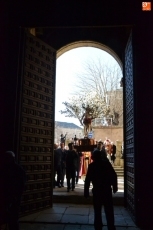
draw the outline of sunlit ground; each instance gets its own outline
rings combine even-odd
[[[84,184],[85,176],[82,176],[80,180],[79,178],[78,184],[75,185],[75,196],[77,191],[78,195],[79,195],[79,193],[83,194],[84,186]],[[67,191],[67,182],[65,177],[64,183],[64,187],[62,188],[55,187],[55,190],[54,188],[53,193],[56,192],[56,194],[59,193],[63,194],[62,193]],[[124,177],[118,177],[118,192],[124,192]],[[92,190],[92,183],[90,187]],[[73,193],[72,191],[71,193]]]

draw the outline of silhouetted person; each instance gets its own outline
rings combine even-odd
[[[57,152],[58,146],[59,145],[54,144],[54,182],[53,186],[55,189],[55,186],[61,187],[60,183],[61,179],[62,172],[61,163],[62,157],[61,153]],[[57,179],[56,177],[57,174]]]
[[[3,186],[5,197],[5,202],[7,213],[7,220],[9,228],[9,230],[19,230],[18,217],[19,219],[19,208],[20,206],[22,193],[23,193],[26,180],[26,175],[24,170],[20,165],[15,162],[15,154],[11,151],[7,151],[4,155],[4,166],[2,172],[2,174],[4,178],[3,182]]]
[[[65,146],[65,143],[67,134],[66,132],[65,137],[62,133],[61,135],[61,139],[60,141],[62,144],[63,142]]]
[[[60,180],[60,185],[58,180],[57,183],[58,181],[58,187],[64,187],[64,180],[66,173],[66,158],[67,150],[65,149],[65,145],[63,141],[61,144],[60,142],[60,148],[56,149],[56,154],[58,163],[61,167],[61,173]]]
[[[102,226],[103,226],[101,213],[102,209],[102,205],[104,205],[104,209],[105,211],[108,229],[109,230],[114,230],[116,229],[114,225],[114,213],[112,195],[112,190],[113,188],[113,193],[116,193],[118,191],[117,180],[117,175],[108,159],[107,158],[102,156],[100,151],[97,149],[94,153],[93,158],[93,162],[89,165],[87,173],[85,180],[84,191],[84,195],[86,198],[89,197],[89,192],[90,182],[92,182],[93,186],[93,197],[94,217],[94,224],[95,230],[102,230]]]
[[[102,141],[98,141],[97,145],[97,149],[96,147],[92,153],[91,157],[92,161],[93,159],[94,152],[98,150],[99,151],[100,151],[102,156],[107,158],[108,160],[106,150],[105,151],[105,146],[104,146]]]
[[[76,173],[76,184],[78,184],[79,178],[79,174],[81,167],[81,157],[83,156],[82,152],[77,152],[78,156],[77,166]]]
[[[112,144],[111,149],[111,160],[113,164],[114,164],[116,157],[116,144],[115,146],[113,142],[111,142],[111,146]]]
[[[74,145],[73,143],[69,143],[68,145],[69,149],[67,152],[66,161],[66,170],[67,186],[67,191],[69,192],[72,187],[72,192],[75,188],[75,183],[76,171],[78,167],[78,164],[79,156],[76,151],[75,149],[74,151]]]

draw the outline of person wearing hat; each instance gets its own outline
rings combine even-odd
[[[5,203],[5,209],[2,211],[6,213],[6,220],[8,223],[9,230],[19,230],[18,217],[19,219],[19,209],[21,201],[21,197],[23,193],[25,185],[26,179],[26,175],[25,171],[15,160],[15,156],[14,152],[10,151],[8,151],[3,154],[3,166],[1,169],[1,174],[3,178],[3,192]]]
[[[101,213],[102,211],[102,205],[104,205],[104,208],[107,222],[108,230],[114,230],[116,229],[114,225],[114,211],[113,206],[112,191],[112,189],[115,194],[118,190],[117,179],[117,175],[108,159],[101,154],[101,151],[97,150],[95,150],[93,156],[93,162],[89,165],[85,180],[84,189],[84,197],[88,198],[89,196],[89,191],[90,183],[92,182],[93,187],[92,191],[93,195],[94,218],[94,226],[95,230],[101,230],[103,226]]]

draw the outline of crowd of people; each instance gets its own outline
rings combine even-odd
[[[117,175],[112,165],[108,156],[109,153],[108,142],[104,144],[101,140],[97,143],[97,147],[91,154],[91,161],[87,168],[86,175],[84,183],[84,197],[88,198],[90,185],[92,183],[93,202],[94,212],[94,224],[95,230],[101,229],[103,225],[102,221],[101,212],[102,205],[104,205],[107,222],[108,230],[115,230],[114,221],[114,216],[112,196],[112,190],[114,194],[118,191],[117,180]],[[19,225],[18,221],[19,217],[19,210],[21,202],[21,197],[25,188],[26,178],[26,173],[22,167],[15,161],[15,154],[11,151],[6,151],[2,156],[2,160],[0,166],[0,183],[1,181],[0,195],[5,199],[1,199],[0,206],[0,228],[4,223],[8,223],[9,230],[19,230]],[[78,182],[81,164],[80,163],[83,156],[83,152],[78,152],[76,151],[74,143],[68,143],[68,149],[65,149],[65,143],[61,142],[59,148],[56,144],[54,147],[54,187],[58,186],[59,188],[64,187],[64,180],[66,175],[67,183],[67,193],[71,190],[74,192],[75,186]],[[85,161],[89,157],[85,154]]]
[[[74,143],[69,143],[68,146],[69,150],[65,149],[65,144],[64,142],[60,143],[60,147],[58,149],[58,145],[55,144],[54,147],[54,187],[58,186],[57,187],[59,188],[64,187],[64,180],[66,175],[67,183],[67,190],[69,193],[70,189],[71,189],[73,192],[75,188],[75,184],[77,184],[78,183],[80,167],[80,158],[82,155],[82,153],[81,152],[77,152],[74,148]]]
[[[64,180],[66,176],[67,186],[67,191],[69,192],[71,188],[72,192],[75,188],[75,184],[77,184],[79,179],[82,175],[86,175],[89,164],[93,161],[93,154],[95,150],[98,150],[102,152],[112,165],[114,165],[114,162],[116,158],[116,146],[111,140],[106,138],[104,142],[101,141],[101,140],[97,142],[97,148],[95,148],[93,152],[77,152],[75,148],[74,142],[69,143],[67,148],[65,145],[65,141],[62,141],[58,147],[58,144],[54,144],[54,188],[57,187],[59,188],[64,187]],[[71,185],[70,183],[71,180]]]
[[[112,148],[116,154],[116,146],[113,148],[114,144],[107,139],[106,139],[104,144],[102,141],[97,142],[97,146],[91,154],[91,161],[88,166],[84,183],[84,197],[87,198],[89,197],[89,189],[92,182],[93,205],[94,211],[94,226],[95,230],[99,230],[102,229],[103,225],[101,212],[102,208],[103,204],[105,212],[107,221],[108,230],[115,230],[114,219],[114,211],[113,207],[112,190],[115,194],[118,190],[117,175],[113,167],[111,162],[114,161],[114,156],[112,159],[113,153],[111,156]],[[67,186],[67,193],[71,190],[74,191],[75,185],[78,181],[78,177],[80,168],[80,160],[83,153],[78,153],[75,149],[74,143],[68,143],[68,150],[65,149],[65,143],[61,143],[59,148],[55,144],[54,157],[54,187],[58,186],[59,188],[64,187],[64,178],[66,174]],[[107,155],[110,154],[110,157]]]

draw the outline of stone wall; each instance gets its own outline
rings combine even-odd
[[[118,127],[113,126],[112,127],[110,126],[104,126],[102,127],[93,127],[94,137],[97,141],[101,139],[103,141],[104,141],[106,137],[112,141],[114,142],[115,145],[116,143],[116,141],[120,141],[123,142],[123,126],[119,126],[121,127],[117,126]]]
[[[101,139],[103,142],[106,138],[106,137],[112,141],[116,146],[116,159],[114,163],[114,166],[119,166],[123,168],[124,166],[124,161],[125,160],[121,159],[121,148],[123,140],[123,127],[119,127],[112,126],[114,127],[108,126],[106,126],[101,127],[93,127],[94,137],[97,141]]]

